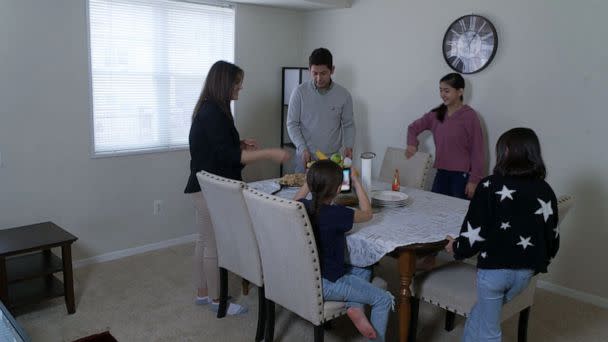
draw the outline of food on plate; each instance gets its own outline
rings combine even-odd
[[[296,173],[292,174],[286,174],[279,180],[279,184],[291,187],[300,187],[304,185],[306,181],[306,177],[304,173]]]

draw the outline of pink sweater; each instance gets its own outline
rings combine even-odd
[[[418,146],[417,136],[423,131],[428,130],[432,132],[436,149],[436,154],[434,167],[440,169],[466,172],[470,174],[469,182],[478,183],[480,179],[484,177],[485,156],[484,151],[484,142],[480,122],[476,112],[469,105],[465,105],[450,116],[446,115],[443,123],[438,120],[435,112],[429,112],[408,126],[407,139],[408,145]]]

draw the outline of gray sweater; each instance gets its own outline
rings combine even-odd
[[[299,155],[305,149],[314,154],[317,149],[327,154],[331,154],[339,151],[341,147],[352,148],[354,144],[355,128],[353,117],[353,107],[351,95],[345,88],[332,81],[329,89],[325,91],[319,91],[312,80],[301,84],[293,92],[290,99],[286,124],[289,136],[296,147]]]

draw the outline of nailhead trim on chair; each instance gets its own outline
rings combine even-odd
[[[328,317],[324,316],[324,303],[322,295],[322,286],[320,274],[320,270],[318,266],[318,257],[313,242],[313,236],[308,228],[305,233],[308,238],[308,244],[311,248],[310,249],[312,260],[316,267],[313,270],[318,274],[315,278],[317,290],[317,297],[321,300],[318,302],[320,321],[322,323],[340,316],[344,314],[345,310],[344,308],[329,316]],[[300,202],[282,199],[275,196],[260,192],[260,191],[246,187],[248,190],[261,197],[275,201],[279,198],[280,203],[286,203],[290,205],[293,205],[302,212],[301,217],[304,222],[303,223],[304,227],[309,227],[308,218],[306,211]]]

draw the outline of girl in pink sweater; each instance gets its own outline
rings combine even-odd
[[[461,198],[471,198],[480,180],[484,176],[485,154],[485,144],[479,119],[476,112],[468,105],[463,104],[463,94],[465,86],[465,81],[459,73],[451,73],[440,79],[440,93],[443,103],[412,123],[408,126],[406,158],[411,158],[417,151],[418,142],[417,137],[421,132],[428,130],[432,132],[436,150],[436,154],[434,166],[437,172],[432,188],[433,192]]]

